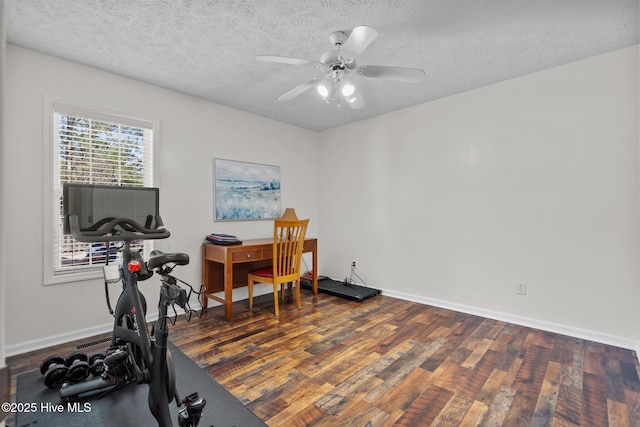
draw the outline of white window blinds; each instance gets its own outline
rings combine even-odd
[[[71,107],[53,104],[53,184],[54,206],[53,249],[52,253],[54,274],[62,274],[103,265],[107,260],[114,261],[117,256],[117,248],[113,243],[108,246],[100,243],[88,244],[77,242],[69,235],[63,235],[62,196],[62,188],[64,183],[137,186],[152,186],[153,144],[153,123],[105,114],[75,110]]]

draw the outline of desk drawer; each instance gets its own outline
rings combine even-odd
[[[248,251],[236,252],[232,253],[232,260],[235,262],[250,261],[262,259],[262,250],[250,250]]]

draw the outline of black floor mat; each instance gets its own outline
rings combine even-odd
[[[58,389],[46,389],[39,369],[18,376],[17,383],[16,402],[29,403],[16,416],[15,427],[76,426],[80,427],[93,426],[152,426],[157,424],[148,407],[148,386],[132,384],[123,389],[112,392],[99,399],[94,396],[80,400],[74,404],[61,401]],[[207,401],[199,427],[266,426],[263,422],[195,363],[174,346],[169,344],[175,365],[177,389],[182,398],[195,391]],[[169,404],[173,425],[178,426],[177,418],[178,409],[174,401]]]
[[[324,293],[339,297],[345,298],[354,301],[361,302],[367,299],[375,296],[381,294],[381,290],[353,284],[348,284],[328,278],[323,278],[318,280],[318,291]],[[312,282],[303,280],[301,280],[301,287],[307,289],[312,289]]]

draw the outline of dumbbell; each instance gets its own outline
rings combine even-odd
[[[91,373],[91,369],[88,361],[88,357],[86,354],[79,351],[73,353],[66,359],[65,364],[68,368],[68,371],[66,375],[66,379],[71,383],[76,383],[81,382],[88,378]]]
[[[101,353],[97,353],[90,356],[88,362],[90,369],[91,374],[96,377],[101,375],[104,371],[104,364],[105,354]]]
[[[40,365],[40,371],[44,378],[44,384],[50,388],[56,388],[62,385],[66,379],[68,368],[65,363],[65,358],[58,355],[53,355],[46,358]]]
[[[89,364],[87,355],[78,351],[73,353],[66,359],[58,355],[49,356],[40,364],[40,371],[44,378],[45,385],[50,388],[56,388],[61,386],[64,382],[77,383],[85,380],[91,373],[91,369]]]

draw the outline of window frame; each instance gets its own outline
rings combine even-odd
[[[43,117],[44,122],[43,131],[43,211],[43,285],[51,285],[103,278],[102,265],[94,266],[66,271],[57,271],[54,259],[54,248],[55,242],[54,235],[57,219],[59,215],[59,205],[56,201],[62,193],[62,187],[55,189],[59,171],[56,167],[57,155],[54,151],[55,139],[54,131],[55,127],[54,120],[57,114],[71,115],[144,128],[151,129],[150,145],[152,150],[149,164],[152,172],[145,178],[145,186],[151,186],[158,187],[157,161],[158,157],[158,138],[159,124],[157,120],[149,119],[142,119],[133,114],[112,110],[58,97],[45,95]]]

